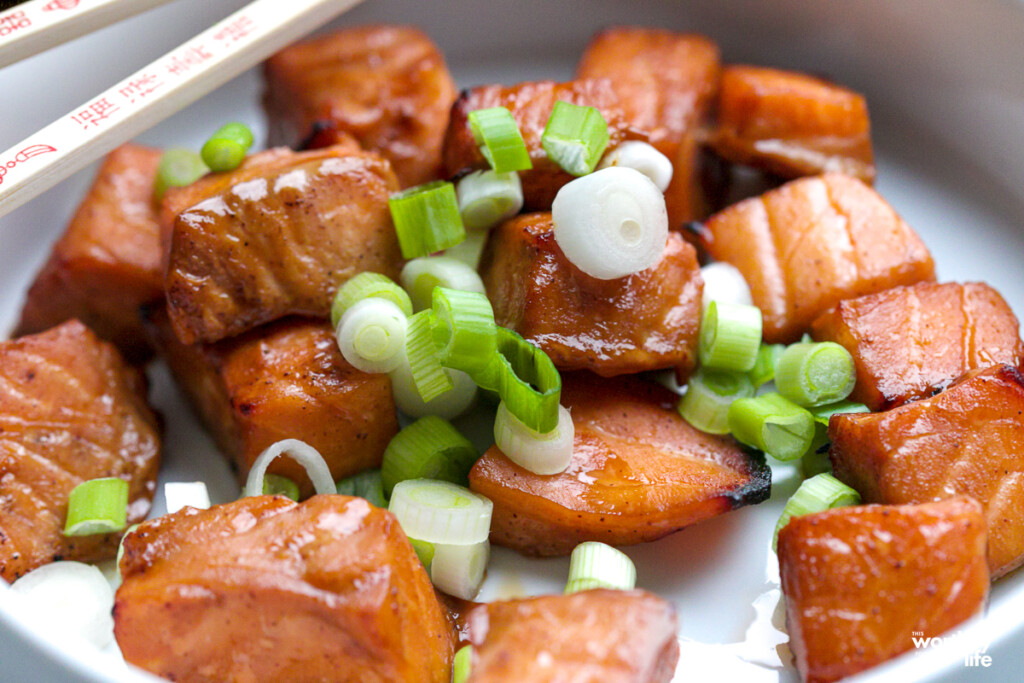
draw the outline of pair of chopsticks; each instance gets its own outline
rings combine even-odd
[[[288,44],[358,4],[362,0],[255,0],[245,7],[4,152],[0,152],[0,216],[6,214],[93,161],[270,56]],[[35,0],[0,11],[0,68],[86,32],[167,2],[169,0]]]

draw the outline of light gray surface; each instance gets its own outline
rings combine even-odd
[[[943,279],[984,279],[1000,290],[1018,313],[1024,313],[1024,289],[1018,264],[1024,245],[1024,7],[1018,2],[991,0],[958,3],[908,0],[821,3],[814,0],[751,2],[626,2],[622,0],[499,3],[465,0],[437,3],[408,0],[370,0],[343,19],[343,23],[396,22],[422,25],[442,47],[460,84],[568,77],[590,33],[604,24],[631,22],[705,32],[721,43],[727,61],[761,63],[825,73],[868,94],[875,126],[880,169],[878,188],[929,244]],[[784,502],[796,485],[786,468],[778,468],[772,501],[701,524],[657,543],[627,549],[638,565],[639,585],[674,599],[681,613],[681,636],[703,643],[739,642],[754,616],[753,601],[770,586],[765,582],[767,539]],[[0,150],[7,147],[244,3],[240,0],[181,0],[0,73]],[[955,646],[897,661],[861,678],[865,681],[1020,681],[1024,654],[1024,572],[997,583],[982,639],[992,638],[992,668],[966,668]],[[17,314],[24,289],[92,177],[87,170],[0,222],[0,282],[7,286],[0,300],[0,326],[7,327]],[[156,372],[154,395],[168,422],[166,480],[209,479],[215,502],[233,498],[235,485],[160,370]],[[261,130],[257,75],[251,72],[141,137],[145,143],[196,146],[224,120],[241,118]],[[84,670],[98,667],[125,681],[128,673],[87,651],[57,654],[49,646],[20,642],[8,615],[0,608],[0,681],[113,680],[86,676]],[[560,590],[568,566],[565,560],[528,561],[498,548],[483,597]],[[703,663],[684,657],[680,673],[698,681],[716,671],[728,681],[717,650],[706,649]],[[780,680],[775,672],[764,670],[744,680]],[[796,680],[790,670],[781,680]]]

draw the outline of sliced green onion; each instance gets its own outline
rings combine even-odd
[[[167,514],[174,513],[187,506],[199,509],[209,509],[211,502],[205,482],[198,481],[196,482],[169,482],[164,485],[164,495]]]
[[[227,124],[219,129],[202,147],[201,156],[205,164],[212,170],[216,172],[223,172],[233,170],[242,164],[249,149],[253,142],[253,135],[248,126],[237,122]]]
[[[247,149],[253,145],[254,137],[252,130],[245,124],[237,122],[231,122],[223,126],[215,132],[211,139],[220,138],[232,140]]]
[[[602,158],[597,168],[601,169],[619,166],[632,169],[642,173],[652,181],[660,192],[664,193],[670,185],[673,175],[673,166],[671,161],[654,147],[648,143],[640,141],[625,141],[606,153]]]
[[[435,544],[430,543],[411,538],[408,538],[409,541],[414,551],[426,570],[429,576],[431,566],[435,552]]]
[[[755,388],[759,388],[763,385],[773,380],[775,376],[775,371],[778,361],[786,347],[784,344],[764,344],[762,343],[758,351],[756,359],[753,367],[748,374]]]
[[[861,502],[860,493],[844,484],[830,474],[819,474],[804,481],[786,504],[774,531],[772,547],[776,550],[779,531],[785,527],[792,518],[835,508],[857,505]]]
[[[838,414],[855,413],[865,413],[870,412],[869,408],[862,403],[846,400],[842,400],[836,402],[809,408],[809,411],[818,423],[827,427],[831,416]]]
[[[101,650],[114,641],[114,623],[112,615],[115,600],[111,585],[100,570],[95,566],[73,561],[57,561],[34,569],[12,582],[8,594],[5,583],[0,589],[4,594],[3,604],[9,605],[14,617],[36,624],[37,628],[52,638],[82,638]],[[29,680],[11,671],[11,658],[6,658],[4,680]],[[63,676],[48,680],[67,680]],[[49,676],[42,676],[39,680],[47,680]],[[5,646],[11,641],[5,639]]]
[[[447,421],[435,416],[425,416],[401,430],[389,443],[384,452],[381,472],[385,493],[389,495],[399,482],[412,479],[433,479],[464,485],[468,483],[468,473],[479,457],[475,447]]]
[[[797,404],[805,406],[817,406],[836,402],[845,399],[854,389],[856,376],[853,358],[845,348],[834,342],[796,343],[787,347],[780,358],[776,369],[775,384],[779,393]]]
[[[636,568],[631,559],[619,550],[600,542],[584,542],[576,546],[571,554],[569,575],[565,592],[567,594],[594,588],[604,588],[622,590],[632,590],[636,584]]]
[[[754,306],[711,301],[703,313],[700,327],[699,342],[699,355],[701,364],[713,368],[746,372],[752,369],[756,361],[761,342],[762,328],[762,312]]]
[[[468,114],[468,121],[473,135],[483,154],[495,172],[504,173],[532,169],[532,164],[529,154],[515,119],[510,110],[503,107],[497,107],[473,111]]]
[[[501,327],[497,327],[497,351],[487,368],[472,377],[482,389],[496,391],[510,413],[530,429],[541,434],[546,434],[558,426],[561,389],[561,378],[551,359],[546,353],[511,330]]]
[[[331,306],[331,325],[336,328],[345,312],[358,302],[368,298],[382,298],[390,301],[400,308],[406,316],[411,316],[413,312],[413,307],[409,296],[405,290],[385,275],[372,272],[363,272],[349,279],[337,290]]]
[[[605,151],[610,139],[606,121],[598,109],[593,107],[576,105],[563,101],[556,102],[541,138],[541,144],[547,155],[565,171],[576,176],[582,176],[593,172]]]
[[[471,671],[471,665],[473,653],[473,645],[465,645],[456,652],[453,663],[453,672],[452,683],[468,683],[469,678]]]
[[[808,451],[800,458],[799,465],[801,477],[807,479],[822,473],[832,474],[832,467],[827,448],[824,447],[828,444],[828,430],[820,424],[815,424],[815,436]]]
[[[742,273],[732,264],[725,262],[715,262],[701,267],[701,276],[704,284],[702,291],[702,309],[707,307],[711,301],[717,301],[721,303],[752,305],[753,301],[750,289]]]
[[[280,495],[297,502],[300,497],[300,491],[298,486],[295,482],[288,478],[280,475],[272,474],[268,474],[264,476],[263,491],[263,495]]]
[[[466,237],[453,184],[445,181],[434,181],[390,195],[389,204],[403,258],[408,259],[428,255],[456,245]]]
[[[443,366],[465,372],[471,376],[487,367],[495,355],[497,348],[497,336],[493,310],[489,300],[483,293],[462,291],[441,287],[434,287],[432,297],[432,309],[439,323],[435,331],[435,341],[439,346],[439,360]]]
[[[359,370],[369,373],[387,373],[398,367],[405,355],[408,320],[404,312],[388,299],[373,297],[356,302],[344,313],[336,329],[336,336],[339,349],[347,362]]]
[[[285,453],[304,468],[312,483],[317,494],[336,493],[336,486],[326,462],[315,448],[298,439],[285,439],[272,444],[255,459],[249,471],[243,493],[245,497],[258,496],[263,494],[266,471],[272,461]]]
[[[377,469],[372,469],[361,472],[342,480],[337,483],[337,493],[344,495],[354,496],[364,498],[373,505],[380,508],[387,508],[387,501],[384,494],[381,470]]]
[[[438,347],[435,343],[435,328],[440,324],[431,309],[414,314],[408,321],[406,348],[406,359],[415,388],[424,402],[429,403],[455,387],[452,378],[440,363]]]
[[[526,470],[542,475],[553,475],[567,470],[572,458],[575,430],[571,415],[565,407],[559,406],[559,418],[556,428],[543,434],[529,428],[511,413],[503,401],[498,405],[494,426],[494,435],[497,447],[513,462]]]
[[[725,434],[729,432],[728,417],[729,408],[733,401],[740,398],[747,398],[754,395],[754,386],[746,374],[700,368],[688,381],[686,393],[678,403],[678,411],[687,422],[700,431],[713,434]]]
[[[476,271],[479,267],[481,258],[489,237],[489,233],[485,231],[475,231],[467,233],[466,239],[455,246],[450,248],[443,252],[443,255],[460,261]]]
[[[449,595],[465,600],[475,600],[483,581],[490,555],[490,545],[488,539],[478,543],[461,545],[439,543],[433,544],[433,553],[430,569],[431,581],[437,589]]]
[[[459,206],[463,222],[467,231],[485,231],[518,214],[524,203],[521,181],[516,172],[498,173],[492,170],[472,172],[459,180],[456,187]]]
[[[474,404],[478,391],[476,383],[464,372],[442,368],[440,369],[452,383],[452,388],[442,393],[429,401],[424,401],[415,383],[409,362],[406,358],[397,368],[390,373],[392,392],[397,409],[408,417],[416,418],[433,415],[450,420],[464,413]]]
[[[775,392],[752,398],[738,399],[729,407],[728,420],[731,433],[739,441],[762,451],[781,461],[795,460],[805,454],[812,443],[815,432],[815,421],[807,410],[793,403]]]
[[[191,150],[183,149],[169,149],[162,154],[158,167],[154,189],[155,200],[160,201],[168,188],[188,186],[210,171],[198,153]]]
[[[129,494],[129,485],[127,481],[116,477],[109,477],[85,481],[75,487],[69,494],[66,522],[64,536],[82,536],[113,533],[124,530],[127,524],[127,509]]]
[[[425,480],[404,480],[395,486],[389,502],[389,511],[396,516],[407,536],[434,544],[469,545],[486,541],[490,530],[493,505],[490,500],[463,487],[448,482]]]
[[[456,290],[484,294],[485,290],[482,280],[475,269],[456,259],[446,256],[432,256],[419,258],[408,261],[401,272],[400,281],[410,297],[414,310],[419,311],[431,308],[433,299],[433,291],[436,286]]]

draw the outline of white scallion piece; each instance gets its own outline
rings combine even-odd
[[[476,270],[460,260],[446,256],[432,256],[412,259],[404,266],[400,276],[401,285],[409,293],[415,312],[431,308],[432,304],[432,294],[435,287],[439,286],[449,289],[485,294],[485,290],[482,280]]]
[[[724,303],[748,305],[753,305],[751,291],[743,276],[737,268],[731,264],[724,262],[715,262],[701,268],[701,275],[704,282],[702,297],[702,305],[705,309],[712,300]]]
[[[453,258],[464,263],[474,270],[478,269],[483,252],[489,237],[489,231],[473,231],[467,233],[465,240],[443,252],[444,257]]]
[[[559,406],[558,415],[558,423],[554,430],[543,434],[529,428],[510,412],[502,400],[497,410],[494,427],[494,433],[496,444],[501,451],[515,463],[523,468],[540,475],[551,475],[563,472],[569,465],[573,454],[574,426],[570,413],[564,406]]]
[[[198,509],[209,509],[211,502],[205,482],[198,481],[196,482],[169,482],[164,485],[164,493],[168,515],[188,506]]]
[[[272,461],[285,453],[303,467],[313,484],[317,494],[336,494],[336,484],[324,459],[315,448],[298,439],[286,439],[273,444],[261,453],[252,464],[243,493],[245,497],[263,495],[264,483],[267,468]]]
[[[648,177],[663,194],[670,184],[673,176],[673,167],[671,161],[654,147],[648,143],[640,141],[625,141],[605,154],[598,166],[598,170],[619,166],[636,170]]]
[[[668,235],[668,220],[664,196],[650,179],[636,170],[613,166],[573,180],[560,189],[553,202],[552,213],[555,240],[570,262],[585,273],[601,280],[620,278],[652,267],[661,259]]]
[[[109,583],[98,568],[83,563],[68,561],[59,561],[41,567],[21,577],[11,584],[11,591],[20,597],[14,604],[19,604],[24,618],[44,628],[47,632],[79,636],[99,648],[104,648],[113,641],[113,620],[111,614],[114,603],[114,596]]]
[[[470,173],[457,182],[456,190],[460,212],[466,231],[486,231],[506,219],[518,214],[523,205],[523,195],[521,182],[517,172],[497,173],[491,170]]]
[[[430,575],[433,585],[446,594],[465,600],[475,600],[483,581],[490,554],[490,545],[488,540],[477,543],[464,545],[433,543],[434,552],[430,568]]]
[[[567,594],[595,588],[630,590],[636,586],[636,571],[634,563],[627,555],[608,545],[598,542],[585,542],[576,546],[571,555],[569,575],[565,592]]]
[[[407,536],[429,543],[464,545],[479,543],[487,539],[489,535],[493,506],[490,500],[465,488],[448,482],[424,479],[404,480],[395,485],[389,503],[389,511],[396,516]]]
[[[400,308],[390,301],[374,297],[360,301],[349,308],[341,318],[336,331],[338,345],[345,360],[361,371],[369,373],[385,373],[394,370],[403,359],[408,324],[407,318]]]
[[[450,420],[464,413],[474,404],[478,390],[476,383],[464,372],[445,368],[444,371],[452,381],[453,388],[425,403],[417,389],[413,380],[407,357],[390,375],[392,386],[392,393],[398,410],[409,417],[418,418],[430,415],[434,415]]]

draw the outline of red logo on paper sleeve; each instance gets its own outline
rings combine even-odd
[[[31,19],[25,15],[25,11],[21,10],[0,16],[0,37],[4,37],[18,30],[30,27],[32,23]]]
[[[6,176],[10,169],[14,169],[19,163],[23,163],[34,157],[47,153],[56,152],[56,148],[47,144],[36,144],[25,148],[16,153],[11,160],[4,161],[0,159],[0,185],[3,185],[4,176]]]
[[[53,0],[43,7],[43,11],[68,10],[76,8],[79,4],[80,0]]]

